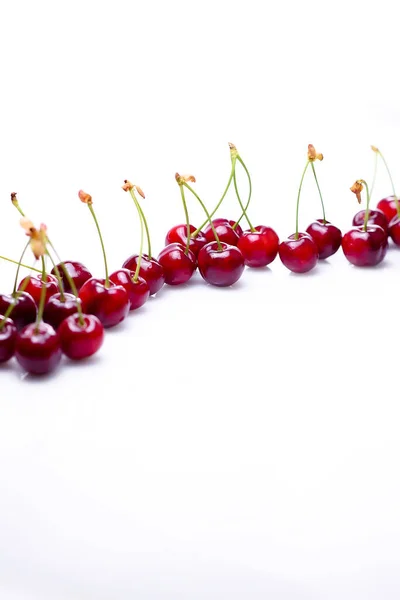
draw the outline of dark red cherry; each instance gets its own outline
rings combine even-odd
[[[0,324],[3,324],[0,330],[0,363],[3,363],[7,361],[14,355],[16,338],[17,334],[17,329],[12,319],[8,318],[4,321],[4,316],[0,314]]]
[[[279,248],[279,255],[282,262],[290,271],[297,273],[304,273],[309,271],[316,266],[318,259],[318,248],[311,236],[306,233],[298,233],[298,237],[296,240],[296,234],[291,235],[288,239],[280,243]]]
[[[384,230],[378,225],[367,225],[367,229],[365,232],[363,227],[354,227],[343,236],[342,243],[343,251],[346,257],[353,265],[360,266],[374,266],[380,263],[385,256],[387,250],[388,244],[387,236]]]
[[[149,287],[145,279],[139,276],[136,282],[134,279],[134,272],[127,269],[122,268],[110,274],[110,280],[115,284],[124,287],[128,294],[130,305],[130,309],[131,311],[141,307],[148,299],[150,295]]]
[[[379,225],[387,234],[388,230],[388,221],[386,215],[380,210],[376,209],[372,210],[372,208],[369,212],[368,220],[368,224],[372,224]],[[353,217],[352,225],[358,227],[364,225],[365,214],[366,210],[361,210]]]
[[[240,237],[237,231],[233,229],[232,224],[233,226],[234,222],[223,218],[219,218],[211,220],[216,231],[217,235],[221,242],[230,245],[237,246]],[[212,242],[216,241],[213,231],[210,224],[208,224],[204,231],[207,242]]]
[[[342,238],[342,234],[339,228],[329,222],[322,219],[317,219],[309,225],[306,231],[312,238],[318,248],[319,259],[325,259],[331,256],[337,252],[341,245]]]
[[[164,247],[160,253],[157,259],[163,268],[165,276],[165,283],[171,285],[179,285],[187,282],[192,276],[197,267],[197,262],[194,254],[190,249],[186,255],[185,248],[181,243],[173,243]]]
[[[85,282],[93,276],[88,269],[81,263],[77,261],[65,261],[63,263],[67,271],[74,283],[78,292]],[[70,286],[70,284],[60,263],[57,266],[58,269],[63,282],[64,288],[66,292],[71,292],[73,291]],[[53,268],[51,272],[53,274],[55,274],[55,269]]]
[[[255,227],[255,231],[248,230],[244,231],[239,239],[237,246],[243,254],[245,265],[252,267],[263,267],[269,264],[275,259],[278,252],[279,240],[278,236],[272,228],[260,225]]]
[[[23,368],[26,371],[33,374],[47,374],[57,367],[61,359],[62,354],[59,336],[52,326],[46,323],[42,322],[38,324],[34,323],[28,325],[17,334],[15,349],[15,355],[18,362]]]
[[[237,247],[224,243],[221,244],[223,250],[219,250],[218,243],[216,241],[206,244],[200,251],[198,257],[198,267],[201,275],[205,281],[213,285],[222,287],[229,286],[238,281],[242,274],[244,269],[244,259],[242,253]]]
[[[78,360],[86,358],[97,352],[102,345],[104,340],[104,329],[99,319],[94,315],[82,314],[83,324],[81,324],[79,314],[77,313],[66,318],[61,324],[58,331],[60,338],[60,342],[63,353],[69,358],[74,360]]]
[[[58,293],[51,296],[45,306],[43,316],[43,320],[51,325],[56,331],[63,320],[77,312],[78,308],[77,308],[79,300],[73,294],[67,293],[64,294],[64,301],[61,295],[62,294]]]
[[[393,217],[389,224],[389,227],[388,232],[393,241],[395,245],[400,246],[400,218],[397,214],[395,217]]]
[[[150,290],[150,295],[153,295],[161,289],[165,282],[165,275],[162,266],[153,258],[149,258],[148,255],[143,255],[141,261],[139,273],[147,282]],[[135,272],[137,264],[138,255],[133,255],[123,262],[123,267]]]
[[[173,243],[178,243],[182,245],[186,248],[187,238],[187,224],[182,224],[174,227],[170,229],[167,233],[165,241],[166,245]],[[190,237],[190,244],[189,248],[197,258],[199,252],[201,248],[207,243],[207,239],[201,230],[196,237]],[[197,229],[192,225],[190,225],[190,230],[192,234]]]
[[[239,237],[243,234],[243,230],[239,223],[238,223],[234,229],[238,235]],[[228,220],[228,223],[233,227],[236,223],[236,222],[232,220]]]
[[[395,199],[393,195],[388,197],[387,197],[380,200],[377,205],[377,208],[385,214],[388,224],[392,218],[396,216],[397,212],[397,207]]]
[[[31,295],[25,292],[18,292],[15,296],[12,294],[4,294],[0,295],[0,314],[5,314],[10,305],[13,305],[13,309],[11,315],[13,321],[18,331],[28,324],[35,322],[37,314],[37,307]]]
[[[82,286],[79,295],[82,302],[82,311],[96,316],[106,328],[112,327],[124,320],[129,312],[130,306],[128,294],[125,289],[121,286],[111,283],[109,288],[105,286],[105,279],[91,278]]]
[[[19,291],[22,287],[28,293],[29,293],[37,305],[39,305],[42,286],[42,274],[38,274],[34,276],[28,276],[23,279],[20,283],[18,287]],[[57,278],[51,274],[47,274],[45,285],[46,291],[46,296],[45,301],[47,302],[51,296],[58,292],[59,292]],[[26,281],[30,278],[29,283],[25,286]]]

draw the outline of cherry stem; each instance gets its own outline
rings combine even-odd
[[[240,206],[242,210],[242,216],[244,215],[247,221],[251,231],[254,233],[255,229],[251,223],[247,214],[246,209],[243,205],[240,196],[238,189],[236,175],[236,171],[234,174],[234,185],[237,198]],[[240,219],[234,224],[232,228],[235,230],[239,222],[242,217],[240,217]]]
[[[142,259],[143,254],[144,234],[144,227],[145,219],[142,210],[132,188],[130,192],[135,205],[138,212],[140,223],[141,232],[139,253],[136,267],[134,275],[133,280],[136,283],[138,280]],[[148,232],[147,231],[149,247],[149,251],[151,251]],[[148,256],[151,258],[151,255]]]
[[[36,320],[35,333],[38,333],[40,323],[41,323],[43,316],[44,309],[46,296],[46,286],[47,278],[46,267],[45,263],[44,256],[41,257],[42,265],[42,271],[41,280],[42,284],[39,304],[37,318]]]
[[[20,258],[20,261],[17,263],[18,265],[16,272],[15,280],[14,281],[13,296],[16,294],[18,282],[19,273],[22,261],[25,254],[30,244],[30,241],[28,241],[24,248]],[[27,280],[27,284],[29,283],[30,277]]]
[[[64,263],[60,258],[55,249],[52,243],[48,240],[49,245],[54,253],[65,276],[77,301],[77,308],[79,324],[81,327],[85,327],[85,323],[82,310],[81,303],[75,283],[73,279],[69,273]],[[53,260],[50,258],[54,264]]]
[[[105,286],[107,289],[110,285],[109,275],[108,270],[107,261],[104,244],[100,228],[94,211],[93,207],[91,203],[88,203],[87,205],[91,213],[95,223],[98,233],[100,240],[101,245],[103,254],[105,270]]]
[[[299,205],[302,186],[305,174],[310,163],[309,159],[307,162],[303,172],[302,175],[298,191],[297,201],[296,208],[296,224],[295,237],[294,239],[298,240],[299,227],[298,223],[299,221],[298,216],[299,218]]]
[[[236,229],[237,226],[240,222],[244,215],[245,216],[249,224],[250,228],[251,228],[250,222],[247,216],[247,211],[250,204],[252,193],[252,183],[251,179],[250,174],[245,164],[239,155],[236,157],[244,169],[246,173],[249,183],[249,194],[248,199],[246,205],[243,210],[242,214],[238,220],[233,226],[233,229]]]
[[[384,164],[388,174],[391,183],[393,194],[395,200],[397,213],[398,217],[400,217],[400,204],[398,198],[396,194],[394,185],[392,177],[387,163],[382,153],[378,149],[378,154],[379,154]]]
[[[181,197],[185,214],[187,229],[187,240],[186,244],[185,253],[187,256],[189,251],[190,245],[190,241],[191,237],[190,226],[189,215],[186,201],[183,187],[184,186],[180,185],[180,189]]]
[[[146,218],[140,204],[135,195],[132,188],[129,191],[132,198],[135,203],[136,207],[138,210],[140,215],[143,220],[144,225],[146,233],[147,240],[148,246],[148,255],[149,259],[152,257],[151,252],[151,243],[149,230]]]
[[[213,232],[216,241],[218,246],[218,250],[221,251],[223,250],[221,243],[214,226],[212,222],[211,216],[207,209],[205,205],[198,195],[188,183],[184,181],[181,185],[185,186],[195,197],[198,201],[202,207],[206,215],[207,215],[208,221]]]
[[[0,322],[0,331],[2,330],[5,325],[6,320],[11,314],[15,307],[15,303],[10,303],[10,304],[5,312],[3,316],[3,318]],[[15,290],[15,285],[14,287],[14,291],[12,295],[15,299],[18,299],[25,290],[29,283],[31,277],[27,277],[25,282],[22,284],[21,288],[17,293]],[[24,254],[29,244],[29,241],[25,248],[23,254]],[[18,269],[17,272],[18,274]]]
[[[0,256],[0,259],[18,265],[23,268],[24,268],[38,272],[41,272],[41,270],[35,268],[18,262],[18,261],[2,256]]]
[[[25,217],[25,213],[22,210],[19,205],[18,200],[14,199],[16,200],[12,200],[12,202],[16,209],[18,210],[22,217]]]
[[[55,262],[50,254],[46,248],[46,256],[48,256],[54,268],[54,270],[56,277],[58,281],[58,285],[60,290],[60,300],[65,303],[65,291],[64,286],[59,269]]]
[[[376,181],[377,170],[378,160],[378,152],[374,152],[375,159],[374,162],[374,169],[372,183],[370,189],[370,195],[372,198],[372,196]]]
[[[368,186],[365,180],[360,180],[359,179],[360,183],[364,184],[366,188],[367,198],[367,204],[365,212],[364,219],[363,229],[366,233],[367,229],[367,226],[369,218],[369,216],[370,194]]]
[[[315,163],[311,162],[311,165],[315,180],[318,190],[321,202],[323,214],[323,219],[325,225],[326,223],[326,216],[324,204],[323,200],[322,195],[318,181],[315,169],[314,164]]]

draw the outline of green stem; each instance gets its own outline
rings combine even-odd
[[[364,219],[363,230],[367,232],[367,226],[369,218],[370,195],[369,189],[367,184],[365,180],[360,180],[361,183],[365,185],[366,189],[367,197],[367,204],[365,212]]]
[[[140,241],[140,246],[138,258],[133,280],[136,283],[138,280],[142,259],[143,254],[144,236],[144,227],[145,219],[139,203],[134,193],[133,188],[130,192],[138,213],[140,222],[140,230],[141,234]],[[150,239],[148,235],[149,250],[151,253],[151,249],[149,239]],[[149,258],[151,258],[151,254],[149,254]]]
[[[25,214],[20,207],[18,201],[17,202],[16,200],[12,202],[16,209],[18,210],[22,217],[25,217]]]
[[[185,253],[187,255],[189,251],[190,245],[191,234],[190,227],[189,215],[186,201],[183,187],[184,186],[180,185],[180,189],[181,197],[185,214],[186,223],[187,227],[187,240],[186,244]]]
[[[240,196],[237,184],[236,175],[236,171],[234,174],[234,185],[237,198],[240,206],[242,210],[242,216],[244,215],[247,221],[251,231],[254,232],[255,230],[251,223],[247,214],[246,209],[243,205]],[[233,225],[233,229],[236,229],[240,219]]]
[[[324,204],[323,200],[322,195],[318,181],[315,169],[314,164],[315,163],[311,162],[311,165],[315,180],[318,190],[321,202],[323,214],[323,219],[325,225],[326,223],[326,216]]]
[[[147,240],[148,246],[148,255],[150,259],[152,257],[151,252],[151,242],[149,230],[146,218],[139,202],[135,196],[133,189],[130,189],[130,194],[136,206],[143,221],[146,233]]]
[[[105,270],[105,287],[108,288],[110,284],[108,269],[107,261],[104,244],[100,228],[94,211],[93,207],[91,203],[88,203],[87,205],[91,213],[95,223],[98,233],[100,240],[101,245],[103,254]]]
[[[245,164],[239,155],[238,154],[238,159],[245,171],[248,178],[249,184],[249,194],[248,199],[241,216],[240,217],[237,222],[233,225],[233,229],[236,229],[237,226],[240,222],[244,215],[248,221],[247,215],[247,211],[251,200],[252,192],[252,183],[251,179],[250,174]]]
[[[42,265],[42,273],[41,280],[42,284],[39,304],[37,318],[36,322],[35,333],[38,333],[39,327],[43,317],[43,313],[45,304],[46,294],[46,287],[47,277],[44,256],[41,257]]]
[[[216,242],[217,242],[218,250],[221,251],[223,250],[221,243],[214,226],[212,222],[211,216],[203,202],[197,194],[190,185],[189,185],[185,182],[184,182],[180,185],[184,185],[196,198],[202,207],[206,215],[207,215],[207,219],[210,225],[214,235]]]
[[[378,160],[378,152],[374,152],[375,158],[374,165],[374,169],[372,183],[370,189],[370,195],[372,198],[372,196],[376,181],[377,170]]]
[[[209,214],[210,218],[215,214],[221,205],[228,191],[234,176],[235,170],[236,161],[238,157],[236,156],[231,156],[231,162],[232,164],[230,176],[227,184],[223,194],[213,211]],[[210,219],[208,219],[190,235],[195,238],[203,228],[203,227],[207,225]]]
[[[307,162],[303,172],[302,175],[298,191],[297,201],[296,208],[296,226],[295,237],[294,239],[298,240],[299,227],[298,222],[299,224],[299,204],[302,186],[305,174],[310,163],[309,159]]]
[[[55,274],[58,281],[58,285],[60,290],[60,298],[61,302],[65,302],[65,291],[64,286],[58,266],[56,264],[47,249],[46,250],[46,256],[48,256],[54,268]]]
[[[384,164],[388,174],[391,184],[392,188],[393,196],[395,200],[397,212],[398,217],[400,217],[400,204],[398,198],[396,194],[394,185],[392,177],[388,166],[384,157],[382,153],[378,150],[378,152]]]
[[[13,296],[16,294],[18,282],[20,268],[22,265],[21,263],[30,243],[30,239],[26,244],[21,255],[20,260],[17,264],[18,264],[18,266],[16,272],[15,280],[14,281]],[[27,283],[29,283],[30,277],[27,279]]]
[[[60,258],[50,240],[48,238],[48,243],[53,251],[66,278],[77,301],[77,310],[79,317],[79,325],[84,328],[85,322],[83,317],[83,313],[79,296],[76,286],[73,279],[69,273],[64,263]],[[49,253],[48,254],[54,265],[54,262],[51,257]]]
[[[41,272],[41,270],[35,268],[21,263],[21,265],[18,261],[2,256],[0,256],[0,259],[18,265],[23,268],[29,269],[37,272]]]

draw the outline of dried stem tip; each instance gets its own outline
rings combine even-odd
[[[133,184],[128,180],[124,180],[124,184],[121,188],[125,191],[130,191],[134,189],[137,191],[140,196],[144,199],[145,197],[145,195],[141,188],[135,184]]]
[[[187,174],[181,175],[179,173],[175,173],[175,178],[179,185],[183,185],[184,182],[190,182],[195,183],[196,181],[195,177],[192,175]]]
[[[315,162],[313,161],[318,160],[322,161],[323,160],[323,156],[321,153],[317,153],[315,147],[311,144],[309,144],[308,147],[308,160],[311,162]]]
[[[350,190],[356,195],[359,205],[361,202],[361,193],[363,189],[362,180],[358,180],[351,186]]]
[[[16,192],[12,192],[11,195],[11,201],[14,205],[17,204],[18,204],[17,194]]]
[[[91,195],[87,193],[82,190],[79,190],[78,195],[81,201],[86,204],[90,204],[91,205],[93,203]]]
[[[47,229],[46,225],[42,223],[38,230],[28,218],[24,217],[25,218],[20,219],[20,224],[25,231],[26,235],[30,238],[30,246],[33,253],[36,259],[38,259],[46,253]]]
[[[379,150],[376,146],[372,145],[371,144],[371,148],[375,153],[379,153]]]

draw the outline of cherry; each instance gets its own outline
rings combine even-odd
[[[278,252],[279,240],[278,236],[272,228],[260,225],[254,228],[244,231],[239,239],[237,246],[242,253],[245,264],[250,267],[263,267],[269,264],[275,259]]]
[[[187,243],[187,224],[182,224],[174,227],[170,229],[167,233],[165,241],[166,245],[173,243],[177,243],[181,244],[185,247]],[[200,232],[194,237],[190,236],[190,243],[189,247],[197,259],[197,257],[199,252],[201,248],[207,243],[207,239],[202,231],[198,231]],[[198,230],[192,225],[190,225],[190,232],[192,233]]]
[[[129,314],[130,305],[127,291],[121,285],[107,284],[106,279],[94,278],[90,278],[82,287],[79,293],[79,296],[82,302],[82,308],[83,312],[95,315],[101,322],[104,327],[109,328],[119,324]]]
[[[296,234],[292,234],[288,239],[280,243],[279,248],[279,255],[282,262],[290,271],[297,273],[304,273],[309,271],[316,266],[318,259],[318,248],[314,241],[308,233],[297,233],[298,237],[296,239]]]
[[[104,339],[104,329],[99,319],[94,315],[81,314],[81,320],[79,314],[73,314],[66,318],[61,324],[58,331],[60,339],[61,348],[64,354],[69,358],[75,360],[83,359],[91,356],[99,350],[103,343]]]
[[[391,222],[390,220],[388,232],[393,241],[395,245],[400,246],[400,218],[396,213],[396,216],[392,218]]]
[[[307,227],[306,232],[311,236],[317,247],[319,259],[325,259],[331,256],[337,252],[341,245],[342,238],[342,234],[339,228],[329,222],[322,219],[317,219]]]
[[[3,314],[12,306],[12,319],[18,331],[26,325],[35,322],[37,314],[37,307],[35,302],[29,293],[19,291],[21,292],[15,292],[11,294],[4,294],[0,295],[0,313]]]
[[[34,374],[45,374],[55,369],[58,365],[61,359],[62,354],[59,336],[52,326],[43,322],[26,325],[17,335],[15,347],[15,355],[18,362],[27,372]]]
[[[392,189],[392,195],[384,198],[379,201],[377,205],[377,208],[384,213],[387,219],[387,226],[396,215],[400,216],[400,206],[398,198],[396,194],[394,185],[390,170],[386,161],[381,151],[375,146],[371,146],[371,148],[375,154],[375,165],[373,182],[371,188],[371,194],[374,186],[376,177],[377,167],[378,158],[380,157],[383,162],[389,178]],[[382,226],[381,222],[376,224],[378,224]]]
[[[12,319],[8,318],[4,318],[4,316],[0,314],[0,363],[3,363],[7,361],[14,355],[16,338],[17,334],[17,329]]]
[[[354,265],[359,266],[374,266],[380,263],[386,255],[388,245],[386,232],[380,226],[376,225],[367,225],[366,229],[362,226],[353,228],[344,235],[342,241],[343,252],[348,260]]]
[[[397,215],[396,198],[394,195],[387,197],[380,200],[377,205],[377,209],[378,209],[385,214],[388,224],[391,220],[391,219]]]
[[[225,243],[221,243],[219,248],[217,241],[206,244],[200,251],[198,257],[198,265],[199,271],[204,280],[213,285],[223,287],[232,285],[240,279],[244,269],[244,259],[242,253],[236,246],[232,246]]]
[[[81,263],[77,261],[64,261],[56,265],[60,274],[64,287],[65,292],[71,292],[75,291],[71,287],[70,282],[65,274],[64,268],[67,270],[70,277],[74,283],[77,293],[85,282],[93,276],[88,269]],[[56,271],[54,267],[51,272],[51,273],[55,275]]]
[[[386,216],[381,210],[375,209],[376,210],[370,209],[368,216],[368,224],[372,224],[379,225],[388,234],[388,228],[389,224]],[[365,210],[360,210],[354,217],[352,223],[355,226],[360,226],[364,225],[365,217]]]
[[[165,282],[165,277],[164,270],[158,261],[143,253],[141,260],[139,274],[147,283],[150,291],[150,295],[154,295],[161,289]],[[138,262],[139,256],[135,254],[126,259],[123,264],[122,267],[135,272]]]
[[[190,250],[186,253],[184,246],[178,243],[173,243],[164,247],[160,253],[157,260],[160,263],[164,270],[165,278],[165,283],[172,285],[179,285],[185,283],[191,278],[197,267],[197,262],[194,253]]]
[[[131,311],[141,307],[148,299],[150,295],[149,287],[145,279],[138,277],[136,281],[134,272],[124,268],[122,268],[110,274],[110,280],[116,285],[123,286],[129,296],[130,308]]]
[[[50,274],[47,274],[45,283],[43,285],[43,278],[41,274],[37,274],[39,275],[31,276],[29,275],[22,280],[18,286],[18,290],[23,290],[30,294],[36,304],[39,304],[42,286],[44,285],[46,292],[45,298],[47,302],[52,295],[56,294],[59,290],[57,279],[56,277]]]
[[[63,294],[57,293],[52,296],[45,305],[43,315],[43,320],[53,326],[56,331],[63,320],[78,311],[77,304],[81,301],[72,294],[68,293]]]
[[[218,218],[211,221],[214,227],[220,241],[225,243],[231,245],[237,246],[239,239],[239,234],[234,230],[232,224],[226,219],[222,218]],[[204,234],[207,242],[215,241],[215,237],[210,223],[204,230]]]

